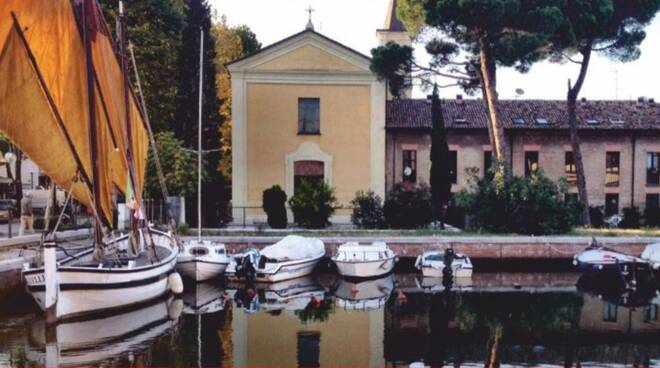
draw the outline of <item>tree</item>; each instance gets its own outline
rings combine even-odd
[[[181,34],[185,25],[183,0],[142,0],[140,1],[125,1],[125,12],[128,37],[134,46],[136,61],[140,71],[145,100],[148,107],[153,130],[159,132],[174,129],[175,119],[177,88],[177,67],[178,55],[181,45]],[[117,14],[117,0],[99,0],[106,18],[113,29],[116,24],[114,20]],[[129,76],[133,79],[134,73],[130,72]]]
[[[431,150],[430,157],[431,163],[430,176],[431,198],[436,215],[440,219],[442,228],[444,228],[445,216],[445,210],[451,196],[451,179],[449,151],[441,104],[438,94],[438,89],[436,85],[433,90],[432,101],[432,114]]]
[[[550,2],[517,0],[400,0],[397,14],[408,30],[419,31],[426,26],[437,32],[426,45],[426,50],[432,58],[428,66],[418,64],[412,54],[412,48],[391,43],[373,50],[372,70],[390,83],[390,88],[396,96],[404,80],[403,76],[408,70],[428,85],[432,85],[437,77],[453,80],[448,86],[459,85],[471,94],[480,87],[489,116],[489,132],[495,158],[502,162],[509,162],[507,146],[502,123],[498,120],[497,105],[497,66],[513,67],[522,72],[526,72],[532,64],[548,55],[543,48],[560,25],[561,16],[560,10]]]
[[[178,140],[172,132],[163,132],[155,134],[156,144],[163,167],[167,187],[170,195],[177,196],[190,196],[196,192],[197,164],[197,156],[190,151],[184,149],[182,141]],[[150,150],[148,158],[145,179],[145,191],[147,195],[153,198],[162,197],[152,150]]]
[[[182,40],[178,63],[178,87],[176,101],[176,123],[174,131],[177,138],[182,140],[185,147],[197,150],[198,122],[199,65],[200,45],[200,28],[204,34],[203,72],[204,76],[202,87],[203,96],[202,105],[202,147],[204,151],[204,164],[207,175],[202,187],[204,195],[203,218],[208,226],[216,226],[224,222],[227,218],[227,209],[228,197],[225,192],[225,181],[218,169],[220,160],[220,127],[222,123],[222,118],[219,113],[220,103],[217,96],[215,58],[216,58],[215,41],[211,31],[212,24],[210,7],[205,0],[186,0],[185,21],[186,25],[182,33]],[[196,222],[196,197],[190,197],[186,199],[187,213],[192,214],[190,223]]]
[[[569,61],[579,65],[579,72],[574,84],[568,81],[567,104],[569,130],[576,171],[579,198],[583,205],[580,221],[585,225],[590,226],[589,206],[586,179],[580,146],[576,108],[576,103],[586,78],[591,57],[594,52],[601,53],[614,60],[624,62],[636,60],[640,55],[639,45],[645,38],[644,26],[648,25],[660,8],[660,0],[577,0],[566,2],[561,9],[565,20],[554,38],[555,61]],[[579,60],[574,59],[576,54],[581,55]]]
[[[231,108],[231,82],[230,75],[225,66],[228,63],[260,49],[261,45],[258,41],[255,34],[246,25],[241,25],[234,27],[230,27],[227,23],[226,17],[222,16],[214,25],[212,29],[215,39],[216,58],[215,63],[217,72],[216,77],[217,90],[220,103],[220,114],[224,122],[220,128],[221,136],[221,148],[220,171],[228,181],[231,176],[231,165],[232,161],[231,140],[232,115]]]

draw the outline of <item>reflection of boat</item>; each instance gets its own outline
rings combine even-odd
[[[415,279],[417,287],[422,289],[426,292],[438,292],[443,291],[447,288],[443,284],[443,277],[422,277],[424,276]],[[454,290],[463,291],[467,291],[472,290],[473,285],[473,281],[471,277],[459,277],[452,280],[451,288]]]
[[[443,271],[445,267],[445,263],[446,251],[428,251],[417,257],[415,263],[415,267],[422,271],[423,277],[443,277]],[[473,267],[470,258],[461,253],[454,253],[451,265],[451,269],[453,273],[453,277],[458,278],[469,277],[472,275]]]
[[[390,275],[377,279],[358,282],[352,282],[338,277],[334,290],[335,299],[338,306],[346,309],[357,310],[368,310],[379,309],[384,306],[392,294],[394,287],[394,276]]]
[[[243,284],[239,282],[229,282],[227,286],[227,293],[234,301],[237,306],[243,308],[248,312],[255,312],[259,310],[273,311],[282,310],[297,311],[302,310],[311,302],[319,302],[325,299],[325,290],[310,276],[308,276],[274,283],[259,283],[251,285]]]
[[[166,333],[176,325],[182,309],[182,300],[170,298],[166,300],[159,299],[155,302],[126,311],[98,316],[92,316],[88,319],[60,323],[54,327],[52,335],[46,334],[46,326],[43,320],[32,325],[31,338],[39,346],[46,349],[45,365],[49,366],[62,365],[78,366],[82,365],[106,363],[110,360],[134,352],[150,345],[152,341]],[[48,342],[45,336],[49,336]]]
[[[336,264],[339,274],[345,277],[368,278],[381,276],[392,272],[397,258],[394,252],[383,242],[375,242],[370,245],[362,245],[352,242],[350,242],[339,246],[336,255],[332,256],[332,261]]]
[[[224,310],[227,298],[223,290],[217,285],[211,282],[202,282],[184,286],[186,287],[182,297],[184,304],[183,314],[202,314],[213,313]]]
[[[577,285],[578,291],[589,294],[613,304],[631,308],[646,306],[652,304],[653,300],[658,294],[656,286],[651,283],[640,283],[635,290],[627,288],[621,288],[620,284],[614,283],[596,275],[592,274],[584,274],[579,279]]]
[[[225,245],[212,242],[195,240],[196,241],[189,241],[184,243],[181,251],[178,257],[176,268],[182,275],[196,281],[206,281],[217,277],[223,274],[230,260],[226,253]]]
[[[148,119],[131,88],[127,70],[126,47],[123,7],[120,1],[119,21],[120,39],[116,44],[112,39],[95,0],[68,1],[3,0],[0,4],[0,39],[2,43],[0,58],[0,129],[48,175],[54,184],[68,191],[62,210],[75,198],[92,212],[94,226],[93,251],[84,250],[81,258],[57,259],[57,229],[63,216],[62,212],[54,227],[43,239],[43,267],[26,267],[23,272],[28,289],[51,323],[73,315],[142,303],[166,293],[178,251],[170,234],[154,230],[144,223],[144,214],[141,208],[149,134]],[[130,213],[131,235],[112,237],[117,196],[123,196]]]
[[[233,279],[251,279],[258,282],[277,282],[301,277],[311,274],[318,263],[325,256],[325,247],[321,240],[314,238],[307,238],[291,235],[270,246],[265,247],[261,251],[251,248],[240,254],[234,256],[226,271],[228,278]]]

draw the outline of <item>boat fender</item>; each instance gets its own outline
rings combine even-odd
[[[174,272],[169,275],[168,280],[168,285],[171,291],[175,294],[179,294],[183,293],[184,285],[183,287],[183,282],[181,277],[178,272]]]
[[[183,300],[179,298],[177,298],[172,301],[168,307],[168,315],[169,319],[173,320],[177,320],[180,316],[182,312],[184,305]]]

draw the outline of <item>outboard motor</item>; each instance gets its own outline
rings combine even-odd
[[[454,260],[455,256],[455,252],[454,252],[453,248],[447,248],[444,253],[444,259],[443,278],[442,282],[443,286],[447,289],[451,289],[453,285],[453,273],[452,264]]]
[[[244,254],[243,257],[236,260],[237,261],[236,272],[237,276],[245,278],[248,281],[256,279],[256,270],[255,263],[257,263],[261,257],[258,250],[253,249],[247,249]]]

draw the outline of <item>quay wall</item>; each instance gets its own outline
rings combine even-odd
[[[452,247],[457,251],[465,254],[474,259],[549,259],[553,260],[572,259],[574,255],[587,247],[592,239],[587,237],[512,237],[447,237],[383,238],[319,237],[325,244],[326,256],[332,256],[339,245],[351,241],[367,244],[376,241],[384,241],[399,257],[414,258],[425,251],[434,250],[442,250]],[[617,238],[598,238],[601,244],[620,252],[632,255],[639,256],[647,245],[656,242],[660,242],[658,238],[625,237]],[[248,247],[261,248],[279,241],[282,237],[206,237],[205,239],[217,241],[225,244],[229,253],[237,253]],[[193,238],[183,237],[184,240]]]

